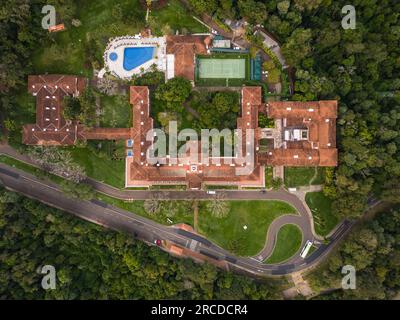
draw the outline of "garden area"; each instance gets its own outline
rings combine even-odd
[[[132,126],[132,106],[129,102],[129,97],[126,95],[116,95],[110,96],[103,94],[100,97],[101,114],[100,117],[100,127],[128,128]]]
[[[270,257],[268,257],[263,263],[272,264],[276,264],[284,262],[289,259],[300,249],[302,241],[302,233],[298,226],[291,224],[287,224],[282,226],[278,233],[274,249]]]
[[[110,197],[103,194],[98,194],[96,198],[109,204],[145,217],[165,225],[170,225],[180,223],[184,223],[193,226],[193,206],[192,201],[180,200],[162,200],[156,199],[142,200],[126,201]]]
[[[125,188],[125,141],[93,141],[88,141],[86,147],[75,146],[64,148],[71,153],[72,158],[75,163],[84,168],[87,176],[91,178],[118,188]]]
[[[227,215],[218,216],[210,210],[209,201],[202,201],[199,203],[198,232],[222,247],[239,256],[255,256],[264,246],[268,229],[273,220],[282,215],[289,214],[296,214],[295,209],[287,203],[279,201],[260,201],[223,201],[228,205]]]
[[[314,225],[316,233],[322,236],[327,236],[334,228],[339,222],[339,220],[337,216],[333,214],[332,209],[332,200],[327,197],[321,192],[308,192],[305,199],[307,204],[312,212],[314,221]]]
[[[319,185],[324,183],[325,177],[325,169],[322,167],[285,167],[284,178],[284,183],[286,187],[291,188],[313,185]]]
[[[141,5],[139,0],[122,0],[117,3],[111,0],[102,0],[98,1],[87,1],[80,3],[78,9],[73,5],[61,8],[57,13],[58,22],[63,22],[66,26],[66,30],[51,35],[47,45],[42,47],[34,53],[33,58],[34,73],[61,73],[81,75],[91,77],[94,69],[100,69],[103,63],[103,53],[109,38],[128,34],[132,35],[140,32],[146,25],[145,19],[146,11]],[[185,10],[179,0],[172,0],[162,8],[152,10],[148,24],[154,31],[156,35],[160,35],[165,31],[174,34],[176,29],[180,32],[206,32],[205,27],[194,19],[190,13]]]

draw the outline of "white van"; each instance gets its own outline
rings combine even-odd
[[[208,190],[207,193],[207,194],[214,195],[216,194],[216,191],[212,190]]]

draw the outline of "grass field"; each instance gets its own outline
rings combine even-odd
[[[272,188],[273,186],[272,181],[273,183],[273,168],[271,167],[266,166],[265,169],[265,183],[266,189]]]
[[[15,168],[31,174],[41,179],[49,179],[54,182],[58,183],[62,181],[64,179],[60,177],[49,173],[44,171],[41,169],[31,165],[15,159],[4,155],[0,155],[0,162],[13,167]]]
[[[130,34],[136,34],[145,27],[145,20],[146,10],[140,5],[139,0],[121,0],[117,3],[112,0],[94,0],[81,2],[74,18],[81,20],[81,24],[78,28],[67,24],[67,31],[52,34],[49,43],[33,54],[33,65],[35,73],[61,73],[90,76],[92,75],[92,63],[97,60],[97,68],[101,68],[103,53],[109,38]],[[202,32],[206,31],[205,27],[195,20],[184,8],[178,0],[172,0],[164,8],[157,10],[152,10],[150,17],[151,27],[156,34],[161,34],[161,30],[168,24],[174,34],[175,29],[180,31],[184,28],[189,32]]]
[[[137,200],[130,202],[110,197],[102,194],[98,194],[97,198],[107,203],[120,208],[148,218],[162,224],[167,225],[172,225],[168,221],[168,217],[165,211],[159,214],[151,215],[146,212],[144,208],[144,200]],[[190,202],[188,201],[180,200],[173,203],[178,207],[178,211],[173,217],[169,217],[173,224],[180,223],[185,223],[189,225],[193,226],[193,210]]]
[[[151,15],[153,18],[154,24],[154,28],[153,33],[160,36],[164,35],[162,31],[163,27],[167,25],[173,30],[177,30],[181,33],[189,32],[192,33],[202,33],[210,31],[204,26],[194,19],[190,13],[184,8],[179,0],[169,0],[167,6],[159,10],[152,10]]]
[[[87,147],[85,148],[71,147],[67,149],[71,152],[73,160],[78,164],[85,168],[87,176],[99,181],[109,184],[118,188],[124,188],[125,184],[125,160],[113,160],[106,154],[108,150],[104,150],[104,153],[97,153]]]
[[[199,77],[200,79],[209,78],[215,78],[219,79],[224,78],[224,79],[229,78],[244,79],[246,75],[245,70],[245,59],[198,59]]]
[[[264,261],[265,263],[272,264],[281,263],[287,260],[293,256],[300,248],[302,241],[302,233],[300,229],[295,225],[291,224],[286,225],[282,226],[278,233],[275,247],[271,256]]]
[[[199,208],[199,232],[222,247],[240,256],[252,256],[257,254],[264,246],[269,225],[278,217],[285,214],[296,214],[295,209],[287,203],[278,201],[229,201],[230,209],[228,216],[224,218],[215,218],[206,208],[206,201],[201,201]],[[246,230],[242,227],[247,226]]]
[[[28,93],[28,89],[25,85],[16,95],[15,106],[12,111],[12,118],[15,123],[16,129],[9,132],[9,144],[17,148],[21,148],[22,142],[22,125],[30,123],[35,123],[36,119],[36,99],[32,95]],[[22,147],[25,148],[25,146]]]
[[[100,100],[101,106],[103,113],[100,119],[100,126],[103,127],[129,128],[132,124],[132,107],[129,102],[129,98],[123,95],[111,96],[102,95]]]
[[[284,182],[286,186],[290,188],[294,187],[307,186],[311,184],[313,185],[322,184],[324,183],[324,168],[318,167],[285,167],[285,173]]]
[[[314,219],[314,223],[315,229],[318,235],[325,236],[338,224],[339,220],[333,213],[331,209],[332,201],[328,198],[321,192],[310,192],[306,194],[306,202],[312,212]]]

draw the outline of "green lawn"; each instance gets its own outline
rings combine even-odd
[[[265,169],[265,183],[266,189],[269,189],[273,187],[272,183],[273,181],[273,168],[271,167],[266,166]]]
[[[0,155],[0,162],[18,169],[31,174],[41,179],[48,179],[56,183],[59,183],[64,180],[62,177],[46,172],[41,169],[31,165],[15,159],[7,156],[5,155]]]
[[[285,175],[284,180],[286,187],[293,188],[291,187],[309,186],[311,181],[311,185],[324,184],[324,172],[325,172],[324,168],[318,167],[285,167]],[[313,178],[316,172],[317,169],[317,174],[314,180]]]
[[[102,55],[109,38],[121,35],[132,34],[137,33],[144,25],[144,19],[145,13],[139,3],[139,0],[122,0],[117,4],[112,0],[99,0],[97,1],[87,1],[80,3],[77,13],[74,17],[80,20],[82,24],[78,27],[70,26],[68,20],[67,29],[68,30],[51,35],[52,41],[41,49],[34,53],[33,60],[34,69],[36,73],[41,73],[45,72],[54,73],[62,73],[91,76],[92,72],[92,62],[96,60],[102,64]]]
[[[141,200],[131,201],[126,201],[107,196],[107,195],[96,193],[96,198],[112,205],[120,208],[148,218],[165,225],[171,225],[167,218],[168,218],[168,214],[165,210],[156,215],[151,215],[146,212],[143,205],[145,201]],[[64,179],[58,176],[46,172],[41,169],[4,155],[0,155],[0,162],[24,171],[42,179],[48,179],[53,182],[58,184],[62,182]],[[192,203],[188,201],[179,200],[181,201],[174,201],[174,205],[178,208],[177,212],[174,216],[169,218],[173,224],[180,223],[185,223],[193,226],[193,214]]]
[[[303,235],[299,227],[293,224],[286,224],[279,229],[274,250],[271,255],[264,262],[269,264],[280,263],[285,261],[289,259],[300,249],[301,243],[303,239]]]
[[[207,28],[194,19],[190,13],[184,8],[179,0],[170,0],[167,5],[160,10],[153,10],[151,13],[151,27],[153,27],[153,33],[160,36],[163,35],[162,30],[168,23],[174,34],[177,29],[181,33],[187,32],[194,33],[204,33],[209,31]]]
[[[103,113],[100,119],[100,127],[130,128],[132,124],[132,107],[129,102],[129,97],[124,95],[120,95],[112,96],[101,95],[101,101],[100,99],[101,107]]]
[[[325,183],[325,168],[323,167],[317,167],[317,174],[313,180],[311,181],[311,185],[321,185]]]
[[[10,112],[11,116],[10,118],[14,121],[15,125],[15,129],[9,132],[8,140],[9,144],[19,149],[22,145],[22,127],[24,124],[35,123],[36,119],[36,99],[32,95],[28,93],[28,89],[26,85],[25,87],[22,87],[20,91],[16,93],[16,97],[15,104]]]
[[[316,232],[321,236],[325,236],[338,224],[339,220],[332,212],[331,207],[332,201],[328,198],[321,192],[310,192],[306,194],[306,202],[313,214],[314,220],[314,224]]]
[[[73,160],[78,164],[85,168],[87,176],[99,181],[109,184],[118,188],[124,188],[125,184],[125,159],[121,158],[113,160],[110,155],[110,151],[108,147],[110,142],[106,141],[99,142],[102,147],[100,152],[96,152],[88,147],[80,148],[82,147],[69,147],[67,148],[71,153]],[[114,147],[117,148],[116,153],[123,154],[121,143],[122,145],[125,141],[121,141]],[[87,143],[93,144],[96,142],[92,141]]]
[[[272,264],[280,263],[285,261],[292,257],[300,248],[302,241],[302,233],[298,226],[291,224],[286,225],[282,226],[278,233],[276,242],[275,247],[271,256],[265,260],[265,263]]]
[[[222,247],[240,256],[252,256],[257,254],[263,247],[265,243],[268,228],[272,221],[278,217],[285,214],[296,214],[295,209],[287,203],[278,201],[229,201],[230,207],[230,211],[227,217],[223,218],[215,218],[206,208],[206,201],[199,203],[199,232]],[[247,226],[247,231],[242,227]]]
[[[97,199],[101,200],[112,205],[145,217],[153,220],[159,223],[166,225],[172,225],[168,220],[168,213],[164,211],[159,214],[151,215],[146,212],[144,208],[144,200],[136,200],[130,202],[110,197],[102,194],[98,194]],[[176,205],[178,209],[177,213],[173,217],[169,217],[172,222],[172,224],[183,223],[193,226],[193,212],[192,205],[190,201],[178,200],[180,201],[174,201],[174,205]]]
[[[66,22],[67,30],[50,35],[51,39],[46,46],[35,52],[33,56],[34,73],[61,73],[92,76],[93,63],[97,64],[95,68],[100,69],[103,62],[102,55],[110,37],[133,35],[144,29],[146,11],[137,0],[121,0],[117,3],[113,0],[94,0],[81,2],[74,18],[81,20],[81,26],[75,27],[70,25],[70,18]],[[184,8],[179,0],[174,0],[162,9],[151,11],[150,25],[156,35],[161,35],[161,29],[167,24],[171,27],[173,32],[177,29],[181,32],[185,27],[188,32],[205,32],[206,28],[196,21]]]

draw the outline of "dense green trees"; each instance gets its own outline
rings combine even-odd
[[[351,265],[355,267],[356,271],[356,290],[339,290],[323,298],[344,299],[390,299],[400,292],[400,213],[399,209],[380,213],[379,217],[363,225],[351,235],[333,256],[329,260],[326,266],[320,268],[316,273],[311,275],[311,282],[317,290],[322,289],[340,288],[343,275],[340,269],[345,265]]]
[[[235,92],[223,91],[222,92],[210,93],[203,92],[200,94],[193,95],[190,104],[192,108],[198,112],[199,118],[195,120],[194,126],[199,129],[212,128],[222,129],[226,128],[233,129],[237,127],[236,121],[239,114],[240,106],[239,94]]]
[[[197,265],[190,260],[181,260],[175,259],[157,248],[150,247],[139,241],[134,241],[132,236],[114,232],[76,218],[70,215],[48,207],[40,203],[0,189],[0,299],[174,299],[265,299],[278,297],[273,286],[256,282],[248,278],[220,271],[208,264]],[[57,273],[57,290],[42,290],[40,284],[42,278],[37,269],[46,264],[55,266]]]
[[[94,93],[92,89],[88,87],[82,92],[80,96],[76,97],[65,96],[63,102],[63,116],[68,120],[77,120],[81,123],[86,125],[90,127],[95,125],[96,113],[96,99]]]
[[[267,5],[268,18],[265,22],[265,27],[280,39],[284,56],[288,64],[295,68],[295,92],[293,100],[339,99],[338,135],[339,165],[325,191],[334,201],[334,210],[339,216],[358,217],[366,206],[366,200],[371,193],[381,194],[385,200],[396,201],[399,187],[400,143],[398,131],[400,127],[399,116],[400,109],[399,86],[400,63],[399,59],[400,49],[400,36],[399,19],[400,5],[398,1],[356,1],[351,4],[356,7],[357,20],[356,29],[344,30],[341,26],[342,15],[341,8],[348,3],[341,1],[299,0],[290,2],[289,8],[283,1],[269,1]]]
[[[180,77],[176,77],[161,85],[157,89],[155,93],[155,97],[159,100],[165,103],[166,109],[177,112],[183,109],[183,102],[189,97],[192,87],[190,82],[186,79]]]

